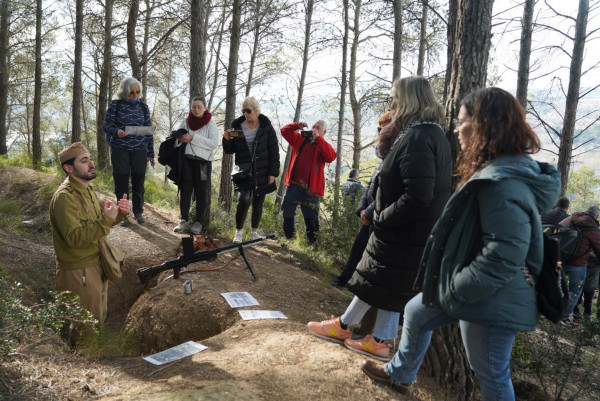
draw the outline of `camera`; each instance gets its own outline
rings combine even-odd
[[[244,136],[243,131],[241,130],[237,130],[233,129],[229,131],[229,136],[232,138],[243,138]]]
[[[301,136],[304,138],[312,138],[313,134],[314,133],[310,130],[302,130],[301,132]]]

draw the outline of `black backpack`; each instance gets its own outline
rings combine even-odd
[[[582,227],[571,223],[569,226],[546,226],[546,228],[554,228],[552,235],[552,237],[558,240],[560,244],[560,253],[563,264],[567,264],[573,260],[578,258],[585,254],[588,250],[581,254],[576,254],[582,239],[584,231],[599,231],[598,227]]]
[[[561,247],[558,239],[553,237],[552,233],[553,229],[549,227],[545,227],[543,234],[543,239],[544,255],[541,272],[535,284],[535,290],[538,308],[539,313],[546,317],[550,321],[557,323],[562,320],[567,309],[569,301],[569,296],[567,282],[562,268],[561,251]]]
[[[188,131],[184,129],[180,129],[176,131],[173,131],[171,135],[164,141],[160,143],[158,154],[158,162],[164,166],[168,166],[172,168],[176,167],[178,158],[179,147],[175,148],[176,141],[179,137]]]

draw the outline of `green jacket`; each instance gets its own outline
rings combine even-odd
[[[536,162],[527,155],[502,157],[493,161],[474,175],[462,188],[453,194],[432,231],[424,252],[415,286],[417,290],[423,292],[423,302],[427,305],[438,305],[450,316],[477,324],[521,330],[534,330],[537,322],[537,305],[533,288],[527,284],[523,270],[526,264],[533,275],[539,276],[543,257],[542,231],[540,213],[550,209],[557,199],[560,188],[560,173],[551,165]]]
[[[102,213],[101,203],[91,185],[86,187],[77,181],[67,177],[54,194],[50,203],[49,212],[57,265],[59,269],[69,270],[80,269],[100,265],[98,239],[108,234],[112,226],[124,220],[125,215],[120,212],[115,220]],[[82,205],[81,200],[85,203],[85,210]]]

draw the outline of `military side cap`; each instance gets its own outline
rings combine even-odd
[[[67,148],[62,150],[58,155],[61,164],[65,163],[65,162],[78,156],[85,153],[89,153],[85,146],[80,142],[75,142]]]

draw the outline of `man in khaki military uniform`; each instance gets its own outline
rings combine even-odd
[[[112,227],[125,219],[130,211],[131,203],[126,198],[126,194],[116,205],[110,201],[100,202],[90,183],[96,176],[94,165],[90,154],[81,142],[76,142],[59,153],[59,159],[67,177],[54,194],[50,203],[49,214],[56,257],[58,281],[57,285],[58,291],[69,291],[80,297],[83,307],[90,311],[99,322],[103,322],[107,312],[107,295],[108,281],[103,277],[98,244],[98,239],[107,235]]]

